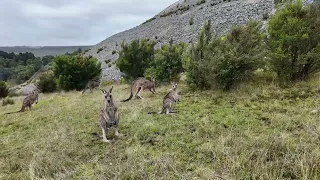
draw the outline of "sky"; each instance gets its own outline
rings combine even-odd
[[[157,14],[170,5],[178,0],[1,0],[0,5],[0,46],[56,46],[89,45],[94,45],[114,34],[129,29],[138,25]]]

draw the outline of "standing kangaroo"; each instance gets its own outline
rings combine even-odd
[[[119,120],[118,108],[114,103],[113,98],[111,92],[112,94],[113,85],[109,91],[108,93],[106,90],[100,89],[104,95],[105,102],[105,106],[104,107],[100,112],[100,124],[102,131],[103,137],[102,135],[104,143],[105,142],[109,142],[111,141],[106,138],[108,131],[111,127],[115,127],[116,128],[115,135],[118,136],[119,136],[119,128],[118,130]]]
[[[152,93],[156,93],[155,88],[155,80],[153,77],[152,81],[150,81],[142,77],[140,77],[138,78],[132,82],[131,89],[131,93],[129,98],[125,100],[120,101],[123,102],[125,102],[131,100],[133,96],[133,88],[136,88],[137,90],[136,97],[142,99],[141,92],[146,89],[150,89],[148,90],[152,92]]]
[[[22,107],[19,111],[7,113],[5,114],[11,114],[20,112],[24,112],[26,107],[29,107],[29,110],[31,110],[32,105],[35,101],[36,105],[38,102],[38,96],[39,92],[36,88],[36,90],[33,90],[32,93],[31,93],[27,96],[24,98]]]
[[[82,92],[82,95],[87,89],[91,89],[90,90],[91,93],[93,89],[97,87],[101,87],[100,86],[101,81],[99,80],[89,80],[86,85]]]
[[[163,105],[162,109],[158,114],[170,114],[175,113],[172,110],[173,106],[179,99],[177,88],[177,83],[173,82],[171,82],[172,86],[172,87],[165,97],[163,99]],[[150,112],[147,114],[156,114],[155,112]]]

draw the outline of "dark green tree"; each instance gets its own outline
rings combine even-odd
[[[9,90],[8,92],[8,88],[5,82],[4,81],[0,81],[0,98],[5,98],[8,94]]]
[[[124,73],[130,78],[136,78],[144,75],[145,70],[150,67],[150,63],[153,61],[154,57],[154,49],[155,43],[154,41],[140,40],[135,40],[130,43],[131,44],[125,44],[123,41],[122,46],[121,44],[122,49],[119,53],[119,58],[116,65],[120,70],[120,71]]]
[[[162,48],[156,51],[156,52],[154,61],[151,63],[151,67],[146,70],[144,75],[147,77],[151,78],[155,78],[159,81],[162,81],[167,82],[174,79],[179,73],[183,72],[182,61],[182,55],[185,50],[186,46],[187,45],[183,43],[178,45],[177,44],[173,44],[173,41],[170,41],[170,43],[161,47]]]
[[[254,70],[262,66],[263,60],[266,54],[266,48],[263,41],[265,37],[260,31],[261,24],[255,21],[251,21],[245,26],[235,26],[227,36],[225,37],[212,36],[210,32],[209,23],[205,24],[204,28],[199,35],[197,44],[193,44],[189,52],[184,55],[184,67],[186,67],[188,74],[188,82],[191,86],[195,86],[202,89],[218,88],[221,89],[228,90],[233,87],[233,86],[250,78]]]
[[[268,29],[270,36],[268,43],[271,50],[271,64],[273,69],[278,75],[280,82],[293,82],[299,80],[305,80],[311,74],[319,71],[320,67],[320,44],[319,46],[320,38],[320,11],[319,4],[313,4],[303,9],[302,2],[299,0],[295,3],[289,3],[282,9],[277,12],[270,20]]]
[[[97,59],[90,57],[83,57],[78,55],[76,56],[63,55],[61,56],[57,56],[55,60],[54,61],[53,68],[54,76],[57,80],[58,87],[61,89],[66,90],[80,90],[84,88],[88,80],[100,76],[101,72],[101,63],[97,61]]]

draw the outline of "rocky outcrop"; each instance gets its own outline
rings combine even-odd
[[[271,13],[274,12],[274,0],[208,0],[204,1],[198,0],[180,0],[167,8],[146,22],[138,26],[114,35],[99,43],[84,55],[95,57],[102,62],[103,74],[103,80],[120,79],[121,75],[120,71],[116,69],[114,63],[118,58],[118,53],[120,49],[120,45],[122,41],[129,42],[135,39],[151,39],[157,42],[156,48],[159,48],[163,44],[169,43],[170,39],[177,43],[182,42],[188,43],[197,41],[197,35],[207,20],[211,20],[212,30],[219,35],[224,34],[229,31],[232,27],[234,25],[247,23],[250,19],[261,20],[266,20]],[[104,61],[110,61],[108,64]],[[193,21],[191,24],[191,18]]]

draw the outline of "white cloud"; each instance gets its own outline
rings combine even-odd
[[[0,36],[0,46],[27,45],[93,45],[116,33],[136,26],[158,13],[162,10],[177,0],[86,0],[1,0],[0,13],[0,25],[2,28]]]

